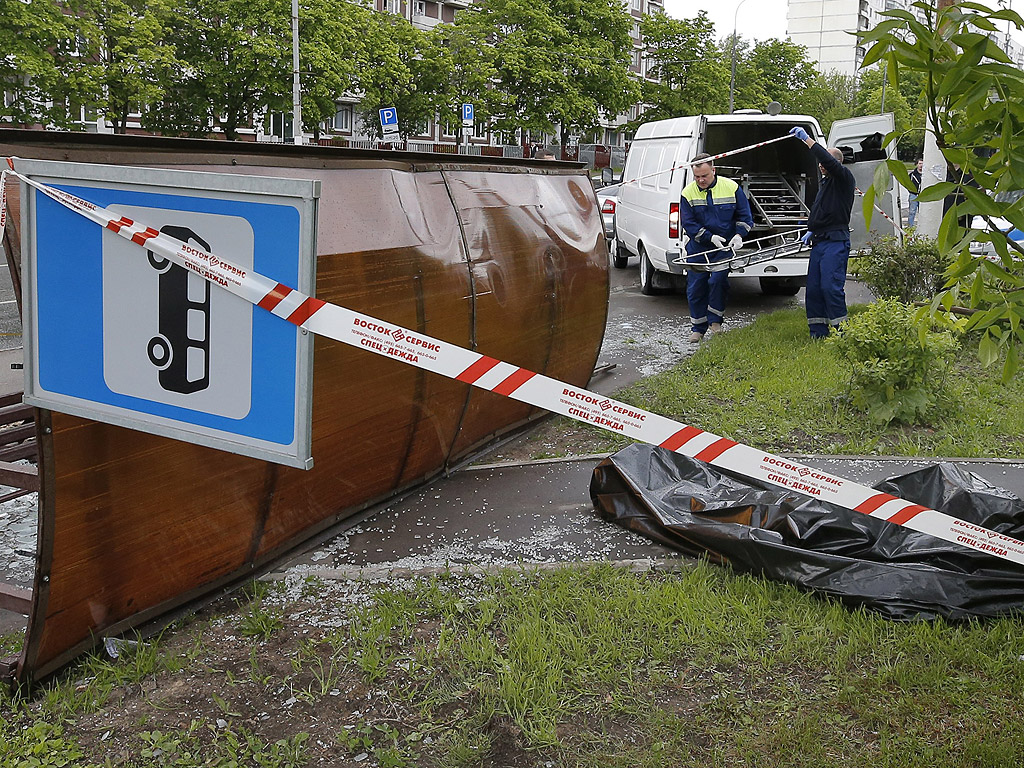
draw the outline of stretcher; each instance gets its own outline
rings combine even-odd
[[[690,270],[702,272],[715,272],[738,269],[779,258],[796,256],[803,251],[809,255],[810,247],[801,240],[807,229],[803,228],[746,240],[740,250],[736,251],[727,246],[692,255],[679,252],[670,252],[669,259],[670,263]],[[731,256],[719,257],[724,252],[729,252]]]

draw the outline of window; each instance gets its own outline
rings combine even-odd
[[[351,105],[339,105],[333,120],[332,128],[336,131],[347,132],[351,132],[352,128],[353,109]]]
[[[631,4],[631,8],[636,11],[642,12],[643,8],[643,0],[632,0]]]
[[[650,188],[656,188],[658,183],[658,176],[657,172],[661,169],[661,159],[663,148],[659,146],[654,145],[646,147],[641,164],[638,182],[639,186]]]
[[[292,139],[292,124],[291,115],[286,115],[282,113],[272,113],[265,116],[264,123],[264,134],[273,137],[273,140],[280,141]]]
[[[416,136],[422,138],[433,139],[433,119],[428,118],[428,119],[416,127]]]
[[[397,14],[401,14],[400,4],[400,0],[383,0],[383,11],[388,13]]]
[[[415,16],[426,16],[426,4],[425,0],[415,0],[413,6],[413,11]]]
[[[633,66],[639,69],[641,65],[641,51],[638,49],[634,49],[632,62]]]
[[[474,123],[473,134],[474,138],[487,139],[488,129],[487,121],[479,120]]]

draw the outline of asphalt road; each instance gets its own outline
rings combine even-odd
[[[632,258],[625,269],[611,268],[611,288],[608,323],[598,366],[614,364],[615,368],[594,378],[590,388],[607,395],[639,379],[670,367],[694,352],[698,347],[687,342],[690,332],[688,304],[685,295],[681,293],[645,297],[640,291],[638,259]],[[768,296],[761,293],[757,278],[732,278],[729,303],[726,312],[725,329],[751,323],[758,315],[789,307],[803,307],[804,289],[794,297]],[[869,303],[873,297],[863,285],[850,280],[846,287],[848,303]]]

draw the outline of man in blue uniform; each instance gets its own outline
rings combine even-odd
[[[707,154],[699,154],[693,159],[692,169],[694,180],[681,191],[680,223],[688,238],[686,249],[688,262],[702,264],[731,257],[743,245],[743,236],[750,233],[753,223],[748,201],[743,191],[735,181],[724,177],[717,177],[714,165]],[[714,332],[721,328],[728,295],[728,269],[714,272],[690,270],[687,277],[687,296],[691,318],[692,331],[689,342],[698,343],[709,328]]]
[[[815,200],[810,209],[807,234],[803,237],[811,246],[805,303],[810,334],[812,338],[823,338],[847,319],[845,288],[847,265],[850,252],[850,220],[856,183],[853,174],[842,163],[842,152],[835,148],[827,149],[810,138],[803,128],[793,127],[789,133],[804,142],[818,161],[822,175]]]

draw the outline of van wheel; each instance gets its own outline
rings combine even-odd
[[[643,244],[638,247],[640,262],[639,270],[640,274],[640,289],[642,294],[649,296],[659,294],[663,292],[660,288],[656,287],[655,282],[657,278],[657,271],[650,262]]]
[[[760,277],[759,282],[762,293],[766,295],[785,296],[795,296],[805,284],[804,279],[793,277]]]
[[[618,269],[625,269],[627,266],[629,257],[629,253],[616,239],[613,249],[613,266]]]

